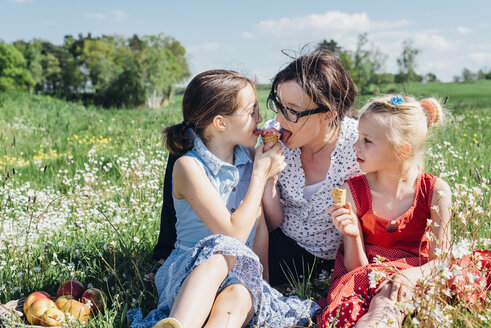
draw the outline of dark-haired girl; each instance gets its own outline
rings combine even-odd
[[[159,296],[158,308],[142,320],[141,312],[133,310],[127,314],[134,327],[192,327],[236,327],[251,326],[258,323],[273,327],[290,326],[305,323],[319,308],[314,302],[300,299],[296,297],[286,298],[267,284],[263,278],[263,269],[259,258],[265,260],[268,234],[261,208],[261,199],[267,181],[286,167],[280,145],[262,145],[255,150],[254,162],[246,147],[254,148],[258,138],[254,133],[262,118],[259,113],[254,83],[233,71],[215,70],[199,74],[188,84],[183,99],[183,123],[165,129],[166,144],[169,151],[182,156],[175,163],[172,180],[173,186],[172,193],[177,219],[176,227],[177,239],[174,250],[156,274],[155,281]]]

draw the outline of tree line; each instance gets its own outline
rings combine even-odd
[[[94,38],[89,32],[86,36],[79,34],[77,38],[70,35],[65,36],[62,45],[55,45],[45,40],[35,39],[28,42],[19,39],[11,44],[0,41],[0,90],[24,90],[40,94],[45,94],[107,107],[159,107],[167,104],[172,98],[176,85],[189,77],[190,73],[186,57],[186,51],[179,41],[163,34],[142,36],[135,35],[127,38],[116,35],[104,35]],[[325,49],[334,53],[354,80],[361,93],[370,93],[377,89],[378,85],[392,83],[402,83],[404,90],[407,83],[414,81],[421,82],[435,82],[439,80],[433,72],[422,75],[416,73],[417,60],[420,50],[415,48],[411,40],[403,40],[403,48],[397,60],[398,72],[394,74],[384,72],[384,67],[387,57],[378,47],[368,41],[368,34],[359,34],[355,51],[344,49],[334,40],[323,40],[317,44],[317,48]],[[491,79],[491,70],[481,69],[476,73],[464,68],[461,75],[454,76],[455,82],[485,79]]]
[[[397,60],[398,72],[394,74],[384,72],[384,66],[387,59],[387,55],[382,53],[378,47],[368,41],[368,34],[359,34],[356,49],[352,51],[344,49],[333,39],[328,41],[325,39],[318,43],[317,48],[325,49],[334,53],[339,59],[356,84],[361,93],[368,93],[374,91],[377,85],[392,83],[402,83],[404,90],[408,82],[437,82],[439,81],[436,75],[430,72],[424,75],[416,74],[417,62],[417,57],[420,52],[420,49],[415,48],[411,40],[404,40],[402,50]],[[461,76],[455,76],[453,80],[457,82],[464,81],[469,81],[481,79],[491,79],[491,70],[481,69],[476,73],[464,68]]]
[[[163,34],[142,36],[134,35],[128,38],[116,35],[105,35],[94,38],[90,33],[85,36],[79,34],[77,39],[70,35],[65,36],[62,45],[55,45],[48,41],[37,39],[28,42],[21,40],[9,44],[0,41],[0,90],[21,90],[61,97],[70,100],[78,100],[107,107],[136,107],[140,106],[159,107],[166,104],[172,97],[177,83],[181,82],[190,76],[185,49],[180,42]]]

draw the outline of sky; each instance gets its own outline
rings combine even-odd
[[[491,1],[487,0],[431,0],[393,1],[383,0],[360,1],[258,0],[235,1],[231,0],[87,0],[83,1],[67,0],[0,0],[0,40],[10,43],[20,39],[27,41],[38,38],[60,45],[65,35],[91,34],[95,36],[114,34],[125,36],[163,34],[175,37],[186,49],[192,76],[207,69],[222,68],[235,70],[262,83],[269,83],[273,76],[291,60],[282,50],[294,57],[306,49],[313,49],[324,39],[335,39],[344,49],[355,50],[358,34],[368,33],[368,42],[388,56],[382,71],[395,73],[404,40],[411,39],[415,48],[419,49],[416,70],[418,74],[434,73],[441,81],[450,81],[465,68],[475,71],[482,68],[491,69]]]

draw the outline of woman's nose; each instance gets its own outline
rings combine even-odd
[[[284,117],[280,111],[278,111],[278,113],[276,115],[275,120],[280,123],[285,123],[284,118]]]

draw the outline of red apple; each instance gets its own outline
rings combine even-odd
[[[63,309],[64,306],[67,301],[71,299],[74,299],[73,296],[69,295],[62,295],[56,299],[55,303],[60,310]]]
[[[32,293],[25,299],[23,306],[23,310],[24,314],[26,314],[28,309],[33,302],[40,298],[47,298],[52,299],[50,295],[47,293],[43,291],[37,291]]]
[[[107,298],[105,294],[100,290],[96,288],[89,288],[82,294],[81,298],[81,302],[85,304],[87,304],[87,300],[91,302],[91,306],[90,306],[92,314],[95,315],[99,312],[103,313],[104,309],[104,308],[107,303]]]
[[[69,313],[76,320],[80,322],[86,322],[89,320],[90,316],[90,308],[84,304],[78,301],[74,300],[68,300],[65,304],[62,310],[65,313]]]
[[[40,322],[42,326],[51,327],[56,327],[63,326],[65,323],[65,316],[63,312],[60,309],[56,308],[49,308],[49,309],[45,311],[40,320]]]
[[[63,283],[58,288],[56,296],[57,298],[63,295],[70,295],[74,297],[74,298],[78,300],[84,292],[85,288],[83,284],[75,280],[71,280]]]
[[[26,316],[28,322],[33,325],[39,325],[40,323],[40,319],[45,312],[50,308],[57,308],[55,304],[51,299],[45,298],[40,298],[31,304],[27,311]]]

